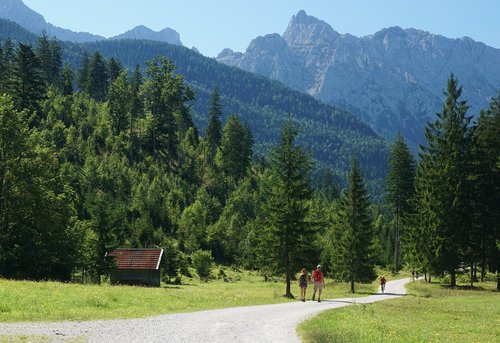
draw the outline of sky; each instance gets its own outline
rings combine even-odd
[[[335,30],[341,33],[349,33],[358,37],[370,35],[386,27],[394,26],[419,29],[451,38],[457,38],[466,36],[496,48],[500,48],[500,0],[320,0],[130,0],[22,0],[27,6],[44,16],[45,20],[57,26],[75,31],[88,32],[106,37],[120,34],[138,25],[144,25],[153,30],[158,31],[168,27],[177,31],[183,44],[189,48],[195,47],[204,55],[214,57],[225,48],[244,52],[252,39],[267,34],[284,32],[292,16],[302,9],[311,15],[328,23]]]

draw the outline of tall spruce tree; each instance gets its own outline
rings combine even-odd
[[[230,179],[233,182],[237,181],[246,175],[251,162],[252,152],[253,138],[249,129],[241,123],[237,116],[232,115],[228,120],[223,130],[222,141],[220,147],[220,167],[226,177]]]
[[[2,45],[0,42],[0,94],[12,94],[13,86],[13,80],[14,58],[15,53],[14,50],[14,46],[11,40],[7,40]]]
[[[104,101],[106,98],[109,82],[109,74],[107,64],[105,60],[97,50],[92,56],[88,68],[88,77],[85,91],[94,99],[100,101]]]
[[[500,167],[497,163],[500,153],[500,94],[491,100],[488,109],[481,112],[473,137],[473,158],[472,175],[474,195],[472,201],[474,212],[472,236],[470,236],[469,253],[471,268],[471,284],[475,278],[474,272],[478,261],[481,267],[481,282],[487,269],[492,272],[497,271],[500,281],[500,252],[498,244],[500,240]]]
[[[311,160],[301,147],[294,144],[298,131],[290,120],[282,127],[279,143],[272,153],[271,158],[271,175],[266,181],[264,196],[265,201],[264,208],[265,218],[262,218],[265,227],[262,237],[262,242],[266,252],[267,262],[286,276],[286,289],[285,296],[292,297],[291,288],[292,275],[304,265],[302,257],[307,250],[311,243],[313,227],[306,220],[309,209],[309,201],[312,197],[312,189],[310,184]]]
[[[32,47],[26,44],[20,43],[17,48],[14,60],[13,81],[13,96],[18,109],[26,109],[31,112],[36,111],[37,115],[36,121],[40,120],[40,100],[45,96],[46,88],[39,59],[35,54]]]
[[[432,252],[435,257],[431,263],[434,271],[441,273],[446,271],[450,273],[452,286],[456,286],[456,270],[461,262],[463,261],[471,224],[470,212],[468,203],[470,194],[470,190],[468,178],[469,173],[471,137],[472,132],[470,125],[471,118],[466,115],[468,107],[467,102],[459,99],[463,89],[452,74],[448,82],[445,102],[442,112],[436,114],[438,119],[433,123],[428,123],[424,132],[429,145],[422,147],[421,160],[419,168],[417,186],[418,209],[422,225],[426,226],[425,230],[427,237],[432,237]]]
[[[221,122],[222,112],[222,106],[220,103],[220,96],[217,89],[214,89],[212,92],[210,101],[209,110],[209,117],[207,129],[206,134],[207,154],[206,158],[208,165],[213,166],[215,155],[217,150],[221,143],[222,137],[222,126]]]
[[[351,292],[355,293],[355,282],[370,282],[374,280],[376,276],[375,271],[375,258],[373,248],[374,236],[374,232],[370,209],[369,197],[356,160],[352,161],[352,169],[349,175],[348,180],[349,188],[347,192],[343,194],[338,211],[338,216],[333,228],[332,237],[333,248],[332,251],[332,266],[334,274],[341,280],[348,281],[351,286]]]
[[[401,134],[399,133],[391,150],[389,161],[389,170],[387,178],[388,199],[394,209],[395,215],[394,238],[394,271],[397,272],[399,271],[401,251],[400,250],[400,239],[402,219],[405,218],[413,212],[411,203],[415,192],[415,160],[413,156],[410,152]]]
[[[172,165],[178,163],[178,155],[179,137],[178,132],[180,120],[175,120],[180,116],[182,117],[188,114],[187,104],[193,100],[194,94],[190,87],[185,86],[183,75],[174,75],[175,65],[165,57],[157,57],[147,62],[147,67],[146,71],[147,77],[141,87],[141,92],[144,97],[146,110],[151,114],[153,121],[151,131],[152,139],[151,146],[154,157],[160,157],[166,162]]]

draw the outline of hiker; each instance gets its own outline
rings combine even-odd
[[[315,300],[316,292],[318,292],[318,302],[321,302],[321,294],[322,290],[325,285],[324,276],[321,270],[321,265],[317,265],[316,269],[314,270],[312,274],[312,278],[314,283],[312,300],[314,301]]]
[[[380,285],[382,293],[384,293],[385,290],[386,280],[385,276],[382,276],[380,279]]]
[[[304,302],[305,302],[306,292],[309,281],[308,273],[307,272],[306,268],[302,268],[301,273],[299,277],[299,285],[301,292],[301,301]]]
[[[413,268],[412,273],[412,281],[416,280],[415,279],[415,271]]]

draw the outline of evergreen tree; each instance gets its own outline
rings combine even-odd
[[[26,109],[31,112],[36,111],[39,120],[40,114],[40,100],[44,98],[46,90],[45,83],[43,78],[39,60],[30,45],[20,43],[17,49],[14,61],[13,82],[13,96],[18,109]]]
[[[15,110],[11,98],[0,94],[0,276],[17,278],[69,280],[74,264],[77,238],[72,230],[71,221],[74,216],[71,193],[60,174],[60,166],[54,151],[47,147],[41,135],[36,131],[29,130],[27,113]]]
[[[135,161],[137,152],[136,153],[138,142],[137,143],[136,124],[137,119],[144,115],[144,100],[140,92],[140,88],[143,81],[142,76],[139,65],[137,65],[132,75],[130,83],[131,88],[130,111],[130,121],[129,125],[130,131],[130,138],[131,142],[130,146],[130,159],[132,163]]]
[[[398,273],[400,264],[400,239],[402,219],[406,217],[412,213],[412,208],[411,203],[414,195],[415,183],[415,160],[408,148],[402,136],[399,133],[391,150],[389,161],[389,170],[387,178],[388,199],[394,209],[395,213],[394,242],[394,271]]]
[[[7,40],[2,45],[0,41],[0,94],[12,94],[13,90],[13,81],[14,59],[14,46],[11,40]]]
[[[109,83],[111,83],[117,79],[124,70],[124,69],[120,62],[115,59],[116,58],[112,58],[108,61],[107,66],[107,67],[109,78]]]
[[[65,64],[63,69],[61,78],[62,78],[61,84],[62,92],[65,95],[69,95],[73,94],[73,89],[74,73],[70,65],[69,64]]]
[[[97,50],[92,56],[88,68],[88,77],[86,87],[84,90],[94,99],[98,101],[104,101],[106,98],[108,88],[109,80],[109,75],[106,62]]]
[[[324,201],[331,202],[340,197],[338,186],[335,182],[333,171],[329,168],[323,168],[315,172],[313,179],[313,187],[316,194],[318,196]]]
[[[90,81],[89,78],[90,62],[90,58],[87,52],[85,51],[83,55],[81,60],[79,69],[77,71],[77,77],[76,82],[78,87],[80,91],[87,92],[89,86],[88,85]]]
[[[53,85],[57,87],[61,86],[62,57],[62,50],[60,45],[58,41],[54,39],[53,40],[49,40],[45,32],[38,39],[36,50],[36,54],[40,61],[41,67],[42,72],[44,79],[48,85]]]
[[[310,157],[305,153],[301,147],[294,144],[298,131],[289,120],[282,128],[278,145],[271,154],[271,174],[265,185],[264,196],[265,201],[263,219],[265,227],[262,238],[269,264],[273,266],[280,272],[284,273],[286,277],[286,291],[285,296],[292,297],[291,290],[291,280],[294,273],[302,267],[304,253],[308,248],[313,231],[312,227],[306,220],[309,210],[309,201],[312,197],[312,191],[310,183],[311,163]]]
[[[370,205],[368,196],[356,159],[352,163],[352,169],[348,178],[349,190],[343,195],[339,205],[337,221],[333,230],[333,241],[332,267],[335,275],[341,280],[350,282],[351,288],[351,293],[355,292],[354,282],[370,282],[374,280],[376,276],[374,268],[375,266],[375,258],[373,249],[374,239],[374,232],[371,215],[369,207]]]
[[[220,148],[220,167],[224,174],[228,178],[233,182],[237,181],[246,175],[251,162],[252,152],[253,138],[249,129],[242,124],[237,116],[231,115],[224,127],[223,132],[222,140]]]
[[[448,82],[446,100],[441,113],[437,113],[437,120],[427,125],[425,130],[428,146],[422,147],[421,160],[417,176],[418,182],[417,193],[419,213],[422,225],[426,225],[427,237],[432,237],[432,252],[436,255],[431,267],[437,272],[449,271],[451,277],[451,286],[456,286],[456,269],[464,257],[471,224],[468,206],[470,194],[470,188],[468,178],[469,173],[471,137],[472,130],[469,125],[471,118],[466,116],[468,106],[466,102],[459,100],[462,90],[457,81],[452,74]]]
[[[209,166],[213,166],[215,155],[216,152],[221,143],[222,137],[222,126],[221,122],[222,112],[222,106],[220,103],[220,96],[216,88],[212,92],[210,101],[209,110],[209,117],[207,129],[206,134],[206,142],[208,151],[206,158]]]
[[[172,167],[178,163],[178,150],[179,140],[177,115],[183,116],[189,112],[186,107],[186,103],[192,101],[194,94],[190,88],[185,86],[183,77],[180,75],[174,75],[175,65],[165,57],[157,57],[147,62],[147,77],[142,86],[141,91],[144,97],[146,108],[150,113],[152,117],[151,138],[151,151],[156,158],[160,157]]]
[[[471,176],[473,184],[474,195],[471,202],[474,211],[473,228],[469,246],[469,254],[471,265],[471,284],[474,280],[475,263],[480,262],[482,282],[487,268],[492,272],[497,271],[500,275],[500,253],[498,245],[500,241],[500,168],[497,164],[500,153],[500,94],[491,100],[488,109],[481,112],[473,137],[472,167]]]
[[[129,118],[130,118],[132,94],[131,86],[128,81],[127,72],[123,72],[112,81],[109,88],[108,97],[109,112],[112,120],[112,127],[114,134],[118,135],[118,134],[126,129],[130,122]]]

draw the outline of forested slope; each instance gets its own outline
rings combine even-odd
[[[215,88],[220,92],[223,109],[223,122],[233,113],[247,123],[255,137],[255,152],[260,155],[265,154],[271,144],[276,142],[280,126],[287,120],[289,113],[302,130],[299,140],[310,152],[318,163],[317,167],[328,166],[332,168],[339,182],[346,183],[345,175],[349,168],[350,159],[356,155],[367,178],[380,184],[381,179],[385,177],[387,160],[387,147],[385,141],[375,134],[370,127],[351,114],[342,110],[322,103],[310,96],[291,89],[278,82],[219,63],[215,59],[205,57],[190,49],[161,42],[141,40],[117,40],[80,44],[62,42],[63,57],[75,70],[79,67],[85,52],[90,55],[97,50],[105,57],[115,59],[131,70],[137,65],[144,67],[144,62],[156,56],[166,56],[176,65],[178,73],[183,75],[186,81],[196,92],[193,117],[196,123],[203,133],[208,117],[206,110],[210,92]],[[37,38],[14,23],[0,19],[1,28],[8,27],[8,33],[0,32],[0,37],[35,43]]]

